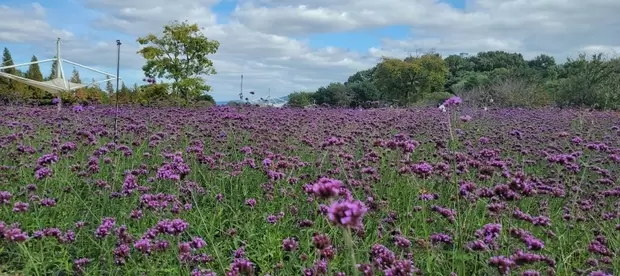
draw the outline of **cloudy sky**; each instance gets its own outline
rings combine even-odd
[[[56,37],[62,37],[63,58],[110,72],[116,71],[116,38],[123,41],[121,52],[121,75],[128,85],[141,81],[143,60],[136,53],[138,46],[135,41],[138,36],[160,32],[163,25],[173,20],[188,20],[204,28],[204,35],[221,43],[218,53],[212,56],[218,74],[206,78],[213,89],[212,94],[219,102],[238,98],[240,74],[244,75],[244,91],[253,91],[262,96],[270,89],[272,96],[283,96],[295,91],[311,91],[330,82],[343,81],[354,72],[373,66],[382,55],[401,57],[418,52],[434,50],[443,54],[474,53],[487,50],[502,50],[523,53],[527,59],[542,53],[551,54],[561,61],[580,52],[620,52],[620,0],[354,0],[306,0],[303,4],[290,0],[41,0],[35,3],[24,0],[0,0],[0,47],[8,47],[16,63],[28,62],[34,53],[40,60],[54,56]],[[81,78],[89,80],[92,76],[99,80],[103,77],[84,73]],[[50,71],[48,66],[42,68],[45,75]]]

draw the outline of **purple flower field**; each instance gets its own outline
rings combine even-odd
[[[610,275],[620,272],[620,121],[617,113],[551,109],[541,110],[485,110],[448,106],[446,113],[438,109],[376,109],[372,110],[239,108],[177,109],[121,108],[118,117],[118,143],[114,143],[114,108],[89,106],[81,109],[29,108],[3,107],[0,111],[0,273],[35,275],[460,275]]]

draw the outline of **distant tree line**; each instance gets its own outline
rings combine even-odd
[[[512,107],[539,107],[552,105],[562,107],[584,107],[600,109],[620,109],[620,58],[606,58],[602,53],[589,56],[582,54],[575,59],[568,59],[562,64],[557,64],[553,57],[542,54],[530,60],[525,60],[521,54],[501,51],[489,51],[471,55],[465,54],[453,55],[443,58],[438,54],[430,53],[401,59],[384,57],[376,66],[355,73],[343,83],[332,83],[313,92],[296,92],[289,95],[289,106],[302,107],[314,104],[347,107],[434,105],[453,95],[459,95],[468,105],[481,106]]]
[[[212,88],[206,84],[203,76],[217,73],[207,56],[216,52],[219,46],[218,41],[208,39],[200,32],[200,28],[195,24],[175,21],[163,27],[163,34],[159,37],[152,34],[137,39],[138,43],[144,47],[137,52],[146,59],[146,64],[142,68],[145,74],[144,83],[127,87],[123,81],[117,92],[109,77],[103,89],[93,78],[91,85],[71,92],[61,93],[61,99],[63,103],[91,103],[112,104],[117,102],[123,104],[194,106],[215,105],[213,97],[206,93]],[[58,97],[42,90],[4,77],[0,77],[0,102],[8,103],[45,105],[52,104],[53,98]],[[52,80],[56,75],[56,64],[54,61],[49,75],[44,77],[38,64],[31,64],[25,73],[17,68],[2,69],[3,72],[39,81]],[[9,50],[4,48],[1,67],[12,66],[14,63]],[[83,83],[78,70],[74,68],[69,81],[75,83]],[[168,79],[170,83],[158,83],[156,79]],[[32,56],[32,62],[36,62],[38,57]]]

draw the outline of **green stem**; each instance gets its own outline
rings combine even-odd
[[[453,134],[451,120],[452,122],[451,114],[452,113],[448,112],[448,127],[450,136],[450,140],[451,144],[454,142],[454,138]],[[450,145],[450,148],[452,148],[451,146],[453,145]]]
[[[352,263],[352,275],[358,275],[357,266],[356,268],[357,263],[353,246],[352,237],[350,228],[345,228],[344,231],[344,236],[345,242],[350,251],[350,255]]]

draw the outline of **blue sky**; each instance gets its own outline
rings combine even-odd
[[[172,20],[188,20],[206,28],[205,35],[221,42],[220,50],[212,58],[219,74],[207,77],[207,81],[213,88],[212,95],[219,101],[238,98],[239,75],[245,75],[244,93],[251,91],[271,91],[272,95],[283,96],[295,91],[312,91],[331,82],[345,81],[348,76],[356,72],[373,66],[381,56],[405,56],[418,49],[424,51],[433,50],[445,55],[488,50],[502,50],[522,53],[528,58],[544,52],[561,59],[585,49],[614,49],[620,45],[620,39],[608,35],[610,27],[620,26],[620,18],[601,14],[619,9],[620,4],[602,0],[589,5],[577,1],[563,4],[550,0],[541,0],[535,5],[515,0],[384,0],[381,5],[376,5],[374,0],[343,1],[309,0],[300,4],[287,0],[180,0],[176,1],[152,0],[41,0],[34,2],[27,0],[0,0],[0,45],[9,48],[16,63],[28,62],[34,53],[41,59],[52,57],[54,51],[55,33],[70,32],[73,36],[63,40],[64,58],[115,74],[115,39],[122,39],[121,74],[126,84],[141,83],[142,76],[140,68],[143,62],[135,53],[138,47],[135,42],[137,36],[160,31],[162,26]],[[35,2],[44,8],[44,14],[21,16],[35,12]],[[99,76],[81,72],[83,81]],[[21,35],[21,41],[8,42],[16,35]],[[49,67],[41,67],[45,75],[49,71]],[[262,6],[263,2],[270,2],[270,6]]]

